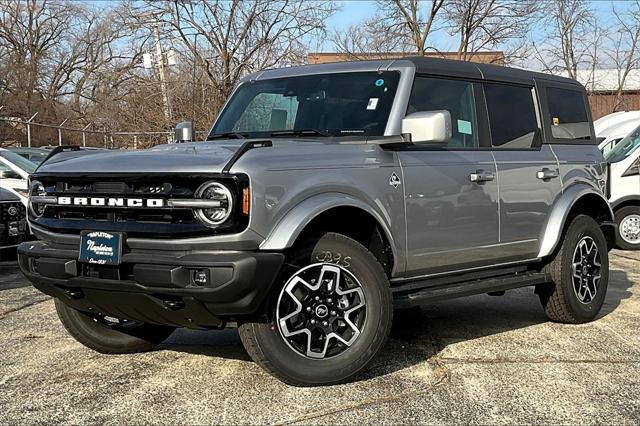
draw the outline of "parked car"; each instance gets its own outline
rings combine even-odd
[[[152,349],[179,327],[210,329],[238,323],[241,340],[252,358],[267,371],[291,385],[320,385],[347,381],[364,368],[383,346],[391,328],[394,307],[410,307],[454,297],[485,293],[497,295],[515,287],[534,286],[546,315],[553,321],[577,324],[593,320],[601,309],[608,285],[608,252],[615,239],[614,217],[605,195],[607,165],[597,145],[584,87],[570,79],[498,66],[426,58],[315,65],[266,71],[247,76],[234,91],[204,142],[193,142],[194,129],[186,122],[176,128],[179,142],[139,151],[89,152],[71,148],[49,158],[32,177],[29,214],[33,230],[40,240],[19,246],[19,266],[36,288],[54,297],[59,318],[71,335],[85,346],[104,353],[127,353]]]
[[[613,209],[618,227],[617,240],[617,247],[628,250],[640,250],[640,124],[616,145],[605,157],[610,164],[610,202]]]
[[[34,172],[37,167],[37,165],[15,153],[0,147],[0,187],[13,190],[18,193],[22,202],[26,207],[28,192],[27,181],[29,174]]]
[[[640,124],[640,111],[628,111],[613,113],[599,119],[594,125],[596,136],[599,142],[599,148],[605,157],[608,152],[614,148],[618,142],[619,142]]]
[[[9,147],[8,150],[17,154],[21,156],[35,164],[38,165],[47,157],[50,151],[40,148]]]
[[[0,261],[8,259],[13,255],[15,257],[15,247],[21,242],[26,240],[28,232],[26,217],[26,209],[17,195],[9,190],[0,188]]]

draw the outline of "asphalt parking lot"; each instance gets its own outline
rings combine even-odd
[[[548,323],[532,289],[511,290],[503,298],[483,295],[445,302],[397,315],[390,341],[368,371],[351,384],[321,388],[290,388],[265,373],[248,358],[234,329],[205,332],[179,330],[155,352],[135,355],[112,356],[100,355],[82,347],[64,332],[54,312],[53,301],[29,286],[16,267],[6,263],[0,266],[0,424],[25,423],[155,423],[159,424],[300,423],[562,423],[640,423],[640,252],[613,252],[610,285],[604,309],[594,323],[576,326]]]

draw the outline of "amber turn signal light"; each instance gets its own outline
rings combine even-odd
[[[243,196],[242,201],[242,213],[245,215],[249,215],[250,201],[250,190],[248,187],[244,188],[242,192]]]

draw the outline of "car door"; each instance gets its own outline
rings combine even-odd
[[[477,104],[474,94],[479,88],[479,84],[466,81],[417,75],[409,101],[407,114],[419,111],[448,111],[451,117],[452,137],[445,143],[431,146],[418,144],[397,152],[403,173],[407,234],[407,275],[416,275],[461,269],[491,262],[495,257],[494,247],[499,238],[498,197],[495,163],[489,150],[479,150],[480,130],[476,112]]]
[[[541,234],[552,205],[562,190],[558,161],[549,145],[542,144],[542,132],[533,82],[530,86],[498,83],[483,83],[490,129],[492,152],[496,163],[499,189],[500,245],[504,251],[503,261],[511,261],[535,258],[539,250]]]

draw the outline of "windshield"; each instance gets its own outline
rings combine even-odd
[[[48,152],[33,151],[11,150],[11,151],[32,162],[37,165],[38,165],[48,156]]]
[[[640,146],[640,126],[639,126],[619,142],[617,144],[612,150],[605,154],[605,159],[610,163],[615,163],[623,160],[627,157]]]
[[[37,167],[36,164],[24,158],[19,155],[9,151],[3,150],[0,153],[0,157],[1,157],[7,160],[15,166],[28,173],[33,173]]]
[[[256,137],[301,134],[317,136],[337,136],[360,135],[383,136],[399,78],[399,72],[356,72],[312,75],[246,82],[238,88],[217,121],[209,137],[231,133],[245,136]]]

